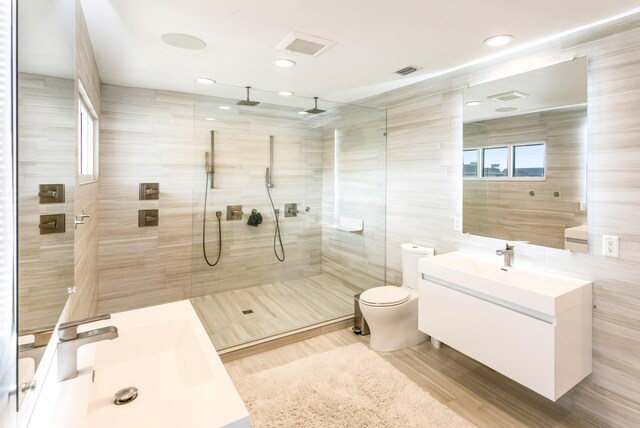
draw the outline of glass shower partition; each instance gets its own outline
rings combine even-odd
[[[319,101],[323,114],[299,114],[313,106],[313,100],[297,97],[284,98],[271,93],[251,90],[252,98],[261,103],[256,106],[236,105],[237,100],[243,98],[245,88],[217,87],[203,88],[197,84],[194,99],[194,145],[202,150],[201,164],[193,167],[192,243],[191,300],[218,352],[269,337],[352,316],[354,294],[385,283],[385,221],[386,111]]]

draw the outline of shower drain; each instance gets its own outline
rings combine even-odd
[[[138,389],[135,387],[127,387],[118,391],[114,396],[114,403],[117,405],[122,405],[127,404],[133,401],[137,398],[138,394]]]
[[[246,310],[242,310],[242,313],[246,315],[253,313],[253,310],[252,309],[248,309]]]

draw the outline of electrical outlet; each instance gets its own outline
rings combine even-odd
[[[454,231],[457,231],[462,232],[462,217],[460,216],[454,216],[453,221],[454,219]]]
[[[611,257],[619,258],[619,237],[613,236],[603,235],[603,255]]]

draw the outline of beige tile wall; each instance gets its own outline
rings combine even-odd
[[[322,166],[321,131],[313,129],[295,117],[269,110],[267,106],[234,108],[225,114],[217,107],[222,104],[230,104],[230,100],[161,91],[102,85],[100,214],[99,311],[118,311],[227,290],[321,274],[321,184]],[[265,169],[269,163],[269,135],[275,135],[274,202],[283,213],[285,203],[296,202],[301,212],[297,218],[281,218],[281,229],[287,260],[280,264],[272,253],[274,218],[271,213],[265,186]],[[214,269],[205,265],[202,255],[202,213],[205,186],[204,153],[210,150],[210,132],[215,129],[215,190],[208,190],[207,251],[212,262],[216,258],[218,233],[215,211],[223,211],[222,228],[223,247],[221,261]],[[159,208],[159,227],[137,228],[137,210]],[[160,198],[156,201],[138,201],[139,182],[160,182]],[[243,221],[225,220],[227,204],[243,204]],[[246,224],[252,207],[262,213],[264,221],[257,229]],[[215,122],[205,121],[210,115],[218,118]]]
[[[18,149],[19,195],[19,298],[20,330],[26,330],[56,323],[67,300],[67,288],[73,286],[74,276],[74,236],[73,223],[75,192],[74,186],[75,154],[75,80],[21,73],[18,78],[19,99],[18,103],[19,125],[18,131],[20,142]],[[65,203],[39,204],[39,184],[60,183],[65,184]],[[65,233],[40,235],[39,222],[40,214],[66,214]]]
[[[189,296],[191,280],[192,185],[193,166],[197,159],[192,140],[193,126],[192,122],[193,108],[192,96],[187,94],[102,85],[101,151],[100,166],[100,212],[99,234],[98,299],[100,312],[120,311],[178,300]],[[159,209],[159,227],[138,228],[138,209]],[[159,200],[138,201],[139,182],[160,182]]]
[[[327,117],[323,135],[322,213],[323,217],[322,262],[323,271],[331,273],[343,279],[348,284],[363,290],[385,284],[385,214],[386,112],[382,110],[348,106]],[[364,220],[364,230],[358,234],[336,229],[340,216]]]
[[[321,242],[322,154],[321,129],[314,129],[307,120],[301,120],[296,109],[281,109],[265,104],[255,107],[236,107],[235,101],[199,96],[195,98],[195,130],[196,160],[193,173],[193,262],[192,295],[198,296],[220,291],[301,278],[321,274]],[[204,152],[210,150],[210,130],[215,130],[215,190],[208,190],[207,249],[209,258],[212,262],[217,254],[217,222],[214,213],[218,210],[223,212],[222,230],[223,246],[221,261],[214,269],[206,265],[202,255],[202,214],[205,187]],[[274,135],[274,164],[272,174],[273,186],[271,193],[275,207],[280,210],[280,226],[286,257],[284,262],[279,262],[274,255],[273,244],[275,221],[265,186],[265,173],[269,163],[270,135]],[[226,205],[243,204],[243,221],[225,221]],[[247,220],[253,208],[263,215],[263,223],[257,227],[247,226]],[[298,203],[298,217],[284,217],[285,203]],[[222,104],[231,104],[233,108],[225,113],[218,108]],[[215,117],[217,121],[207,121],[205,117]]]
[[[97,228],[100,220],[99,205],[99,182],[80,184],[76,173],[76,187],[75,216],[83,211],[91,216],[75,230],[75,253],[74,284],[76,288],[76,294],[71,295],[69,309],[67,313],[70,319],[78,319],[86,317],[95,313],[97,305],[97,293],[98,277],[97,273],[98,249]],[[80,1],[76,0],[76,73],[78,81],[83,85],[100,121],[102,117],[101,111],[100,76],[96,63]],[[79,84],[76,83],[76,94],[79,94]],[[76,158],[78,152],[76,146]]]
[[[575,410],[605,426],[627,427],[636,425],[640,419],[640,366],[637,359],[640,346],[640,224],[637,220],[640,215],[640,138],[638,89],[640,85],[640,19],[631,18],[609,29],[574,36],[491,63],[466,69],[388,93],[370,101],[374,104],[386,103],[388,109],[387,188],[387,277],[399,285],[400,259],[398,244],[409,241],[434,247],[440,253],[458,249],[490,255],[505,241],[464,235],[453,230],[453,217],[462,213],[461,151],[462,147],[462,89],[468,85],[491,80],[579,56],[588,56],[588,178],[589,254],[578,254],[541,247],[522,245],[516,248],[516,264],[592,280],[594,284],[593,354],[594,358],[593,374],[559,400],[562,405]],[[620,259],[614,259],[601,256],[602,233],[620,236]]]

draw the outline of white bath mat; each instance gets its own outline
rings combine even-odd
[[[234,380],[234,382],[249,411],[253,428],[270,427],[320,427],[324,428],[337,427],[405,428],[416,427],[467,427],[474,426],[412,382],[403,374],[365,345],[357,343],[348,346],[312,356]]]

